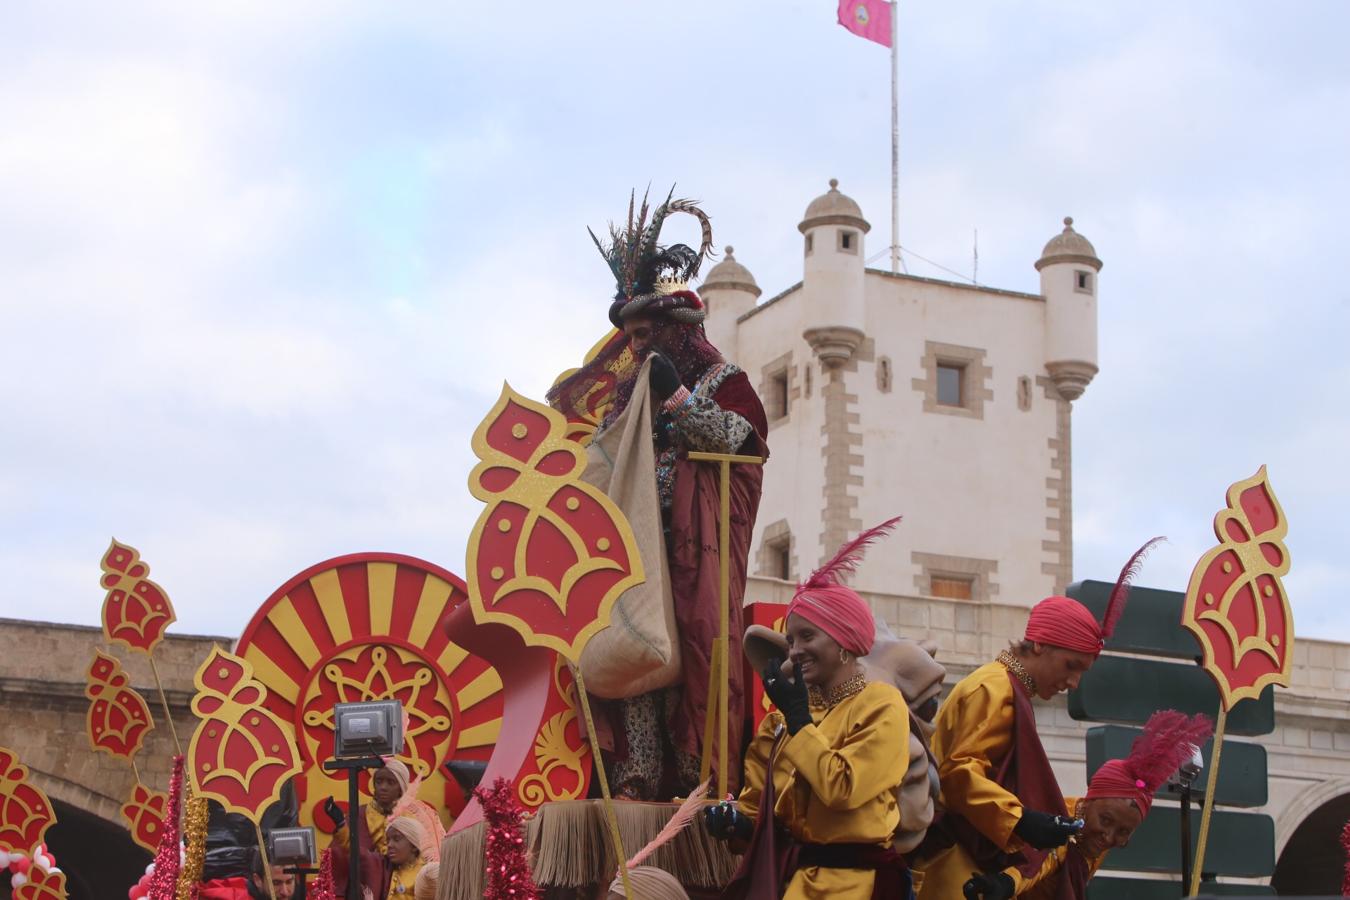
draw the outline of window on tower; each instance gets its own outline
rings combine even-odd
[[[804,239],[805,255],[811,255],[813,248],[813,234],[807,233]]]
[[[1085,270],[1075,270],[1075,291],[1092,294],[1092,272]]]
[[[959,407],[963,406],[965,366],[945,363],[939,363],[936,368],[937,380],[936,400],[939,405]]]
[[[974,579],[970,577],[931,575],[930,594],[935,597],[963,600],[972,600]]]
[[[791,579],[791,565],[790,542],[786,539],[782,539],[770,547],[773,577],[787,581]]]
[[[838,249],[844,252],[857,254],[857,232],[846,229],[840,229],[838,232]]]
[[[789,411],[788,374],[786,370],[772,375],[769,384],[769,395],[766,399],[766,403],[768,416],[771,421],[787,417]]]

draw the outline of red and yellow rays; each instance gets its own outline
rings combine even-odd
[[[501,681],[495,669],[450,641],[439,622],[468,598],[462,580],[442,568],[409,556],[368,552],[325,561],[298,574],[273,593],[246,628],[236,649],[268,690],[265,707],[294,726],[304,770],[296,785],[302,802],[302,822],[329,825],[321,810],[324,798],[343,789],[334,776],[318,767],[333,754],[332,705],[339,702],[394,698],[401,701],[410,718],[403,759],[422,780],[419,797],[456,815],[465,799],[442,765],[452,759],[487,760],[499,735],[502,712]]]
[[[1281,579],[1290,570],[1290,556],[1283,542],[1288,524],[1263,467],[1252,477],[1235,483],[1227,491],[1227,507],[1216,515],[1213,527],[1219,543],[1203,555],[1191,573],[1181,623],[1196,636],[1202,647],[1204,667],[1217,679],[1225,710],[1241,699],[1257,696],[1268,684],[1289,685],[1292,667],[1293,619]]]
[[[154,728],[147,704],[140,694],[129,686],[129,679],[116,658],[97,650],[88,671],[85,693],[90,702],[87,718],[87,733],[93,748],[130,760],[141,749],[147,733]]]
[[[166,627],[177,619],[168,596],[159,585],[149,579],[149,566],[141,561],[138,551],[113,539],[101,562],[102,572],[101,583],[107,592],[102,613],[104,632],[108,640],[123,643],[129,648],[149,654],[162,638]]]

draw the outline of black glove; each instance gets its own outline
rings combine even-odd
[[[794,677],[792,681],[781,675],[782,659],[770,658],[760,676],[766,692],[771,700],[783,715],[790,735],[795,734],[802,728],[812,723],[809,701],[808,689],[803,679],[800,664],[794,664]]]
[[[709,834],[715,838],[722,840],[736,839],[748,841],[753,831],[753,822],[749,817],[743,814],[734,806],[728,803],[720,803],[704,808],[705,823]]]
[[[1015,885],[1011,877],[1002,872],[988,874],[976,873],[963,885],[963,894],[966,900],[1007,900],[1014,896]]]
[[[672,362],[660,353],[652,352],[650,356],[649,382],[658,402],[663,402],[677,392],[681,385],[681,379],[680,374]]]
[[[1045,850],[1065,845],[1071,837],[1080,831],[1084,824],[1079,820],[1070,819],[1024,808],[1021,818],[1013,832],[1029,845],[1038,849]]]
[[[333,822],[336,829],[344,826],[346,819],[341,807],[338,806],[334,798],[331,796],[324,801],[324,810]]]

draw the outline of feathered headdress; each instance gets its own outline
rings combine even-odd
[[[798,585],[798,592],[843,584],[845,578],[854,574],[862,560],[866,550],[870,545],[893,530],[902,520],[902,516],[897,516],[862,532],[858,536],[842,545],[832,558],[816,570],[803,582]]]
[[[1091,800],[1100,797],[1118,797],[1134,801],[1143,814],[1147,815],[1155,793],[1178,768],[1212,735],[1213,727],[1208,717],[1200,714],[1190,717],[1173,709],[1153,713],[1125,759],[1107,761],[1092,777],[1085,799]]]
[[[869,605],[858,593],[843,583],[846,577],[855,573],[865,551],[873,542],[890,532],[901,521],[900,517],[895,517],[860,533],[857,537],[841,546],[834,556],[799,585],[786,611],[786,616],[799,615],[820,628],[845,650],[859,657],[870,653],[875,637],[875,621]]]
[[[616,290],[610,316],[617,326],[622,319],[643,312],[660,312],[679,322],[696,325],[706,317],[706,309],[693,291],[688,289],[687,282],[697,275],[703,260],[712,256],[712,235],[709,217],[690,200],[673,198],[673,187],[666,201],[651,209],[646,191],[640,207],[636,204],[634,191],[631,195],[626,225],[622,229],[612,223],[609,227],[610,240],[607,245],[587,229],[615,279]],[[698,219],[701,226],[701,244],[698,252],[684,244],[660,245],[659,236],[666,218],[675,213],[686,213]]]
[[[1111,637],[1118,622],[1124,611],[1133,580],[1137,577],[1142,568],[1143,561],[1149,551],[1159,543],[1167,540],[1166,536],[1157,536],[1149,540],[1134,553],[1123,568],[1108,599],[1101,626],[1101,634],[1103,642]]]

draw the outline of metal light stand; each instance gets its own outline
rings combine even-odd
[[[1203,769],[1203,759],[1199,747],[1193,747],[1192,757],[1188,762],[1184,762],[1168,783],[1168,790],[1180,794],[1180,842],[1182,886],[1182,897],[1188,896],[1192,870],[1190,817],[1194,783]]]
[[[346,900],[362,900],[360,881],[360,859],[359,832],[355,819],[359,810],[359,774],[361,770],[380,768],[384,766],[384,761],[377,756],[346,759],[335,759],[323,763],[323,768],[328,771],[346,770],[348,774],[348,829],[350,845],[349,850],[349,873]]]

